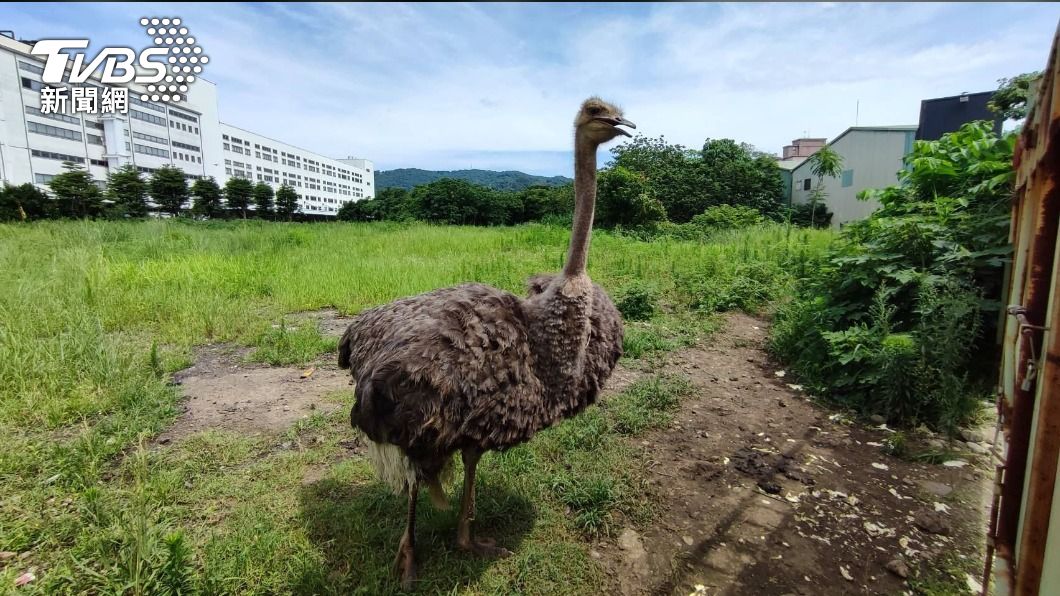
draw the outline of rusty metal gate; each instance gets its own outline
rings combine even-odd
[[[1011,237],[1014,252],[1009,281],[1008,311],[1004,327],[1003,352],[998,407],[1005,448],[997,468],[995,497],[991,513],[984,594],[993,585],[994,593],[1007,595],[1060,594],[1060,486],[1057,473],[1060,460],[1060,339],[1057,334],[1057,317],[1060,312],[1058,229],[1060,222],[1060,32],[1058,28],[1049,58],[1015,151],[1016,191],[1013,207]]]

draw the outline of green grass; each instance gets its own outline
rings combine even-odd
[[[290,313],[332,306],[347,314],[399,297],[465,281],[479,281],[521,293],[526,276],[560,267],[569,231],[542,225],[490,229],[417,225],[150,221],[142,222],[43,222],[31,225],[0,225],[0,445],[0,550],[29,552],[28,558],[0,568],[0,585],[8,586],[30,566],[39,578],[22,591],[160,593],[188,582],[205,593],[390,593],[396,589],[389,570],[404,506],[375,482],[363,460],[347,457],[339,441],[351,437],[345,412],[304,419],[282,436],[269,439],[209,431],[168,447],[138,448],[178,416],[179,388],[169,385],[169,374],[190,364],[195,345],[224,341],[251,347],[250,359],[272,364],[306,364],[335,347],[313,327],[284,319]],[[617,523],[647,519],[642,488],[624,435],[665,423],[629,393],[541,435],[527,445],[487,457],[482,467],[479,527],[492,528],[516,556],[501,562],[483,562],[456,554],[450,547],[455,514],[422,507],[421,538],[424,591],[480,594],[592,592],[604,580],[587,553],[584,537],[612,531]],[[766,292],[751,292],[744,306],[754,308],[758,296],[774,296],[831,240],[828,232],[796,232],[787,241],[783,228],[765,227],[716,237],[708,243],[662,240],[648,243],[604,234],[595,235],[589,273],[610,292],[643,281],[658,289],[662,314],[630,327],[629,357],[642,357],[691,343],[710,332],[712,318],[689,310],[696,302],[715,305],[717,291],[698,282],[761,262],[770,263]],[[666,408],[674,405],[663,380],[658,387],[644,390]],[[328,398],[348,403],[352,396],[344,391]]]

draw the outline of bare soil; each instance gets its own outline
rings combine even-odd
[[[703,345],[667,354],[659,361],[625,361],[610,379],[607,394],[616,394],[638,378],[661,371],[685,374],[698,390],[684,401],[671,426],[636,439],[652,483],[657,514],[649,527],[625,527],[613,537],[591,545],[591,554],[604,568],[613,594],[753,594],[757,596],[799,594],[897,594],[909,589],[901,573],[914,577],[947,555],[981,562],[991,475],[987,455],[960,454],[967,466],[953,467],[902,460],[883,453],[883,443],[893,430],[861,426],[813,403],[764,352],[768,323],[744,314],[730,314],[723,328]],[[350,389],[348,372],[336,368],[332,354],[321,359],[307,378],[302,368],[265,366],[245,362],[246,350],[223,344],[201,348],[194,366],[174,376],[186,395],[184,415],[159,438],[166,442],[208,428],[278,434],[315,411],[329,412],[341,406],[323,398],[327,393]],[[340,335],[349,322],[333,311],[298,314],[316,319],[323,334]],[[909,436],[915,447],[941,443],[928,433]]]
[[[911,576],[939,563],[940,555],[949,554],[970,561],[982,560],[990,481],[986,456],[960,455],[969,464],[959,468],[907,461],[883,454],[884,440],[892,431],[850,423],[813,403],[766,355],[767,322],[734,313],[706,345],[669,354],[664,369],[691,377],[698,391],[684,402],[671,427],[639,439],[659,502],[658,515],[649,528],[626,527],[616,539],[595,544],[593,553],[608,571],[614,593],[627,594],[897,594],[909,588],[888,565]],[[916,441],[939,441],[921,433]]]
[[[183,402],[184,412],[172,426],[156,439],[164,443],[210,428],[216,428],[247,433],[280,433],[297,421],[318,412],[327,414],[342,406],[323,398],[330,393],[351,389],[349,372],[337,368],[334,356],[330,355],[307,367],[275,367],[245,361],[250,349],[224,344],[217,344],[199,348],[194,365],[174,375],[174,382],[181,385],[185,398]],[[348,323],[334,311],[322,311],[314,314],[322,333],[340,336]]]

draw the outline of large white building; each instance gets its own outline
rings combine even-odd
[[[167,164],[181,169],[189,178],[214,177],[222,187],[232,176],[269,184],[275,189],[286,182],[299,194],[300,211],[307,214],[334,216],[343,203],[374,197],[374,164],[366,159],[332,159],[219,121],[216,84],[200,77],[188,87],[187,100],[175,103],[141,101],[142,87],[129,85],[129,113],[98,115],[82,113],[44,114],[39,110],[44,62],[30,53],[31,45],[0,35],[0,182],[15,185],[31,182],[43,187],[62,170],[65,160],[84,165],[97,181],[105,181],[110,172],[130,163],[146,175]],[[84,83],[101,89],[105,86],[94,77],[95,83]]]

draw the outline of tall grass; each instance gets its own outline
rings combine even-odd
[[[120,457],[144,438],[154,436],[177,415],[178,391],[168,384],[168,374],[189,364],[194,345],[222,341],[256,347],[251,357],[274,364],[307,362],[335,345],[313,329],[283,322],[287,313],[332,306],[347,314],[399,297],[465,281],[484,282],[521,294],[528,275],[559,269],[570,231],[544,224],[502,228],[437,227],[420,224],[292,224],[249,222],[152,221],[140,222],[42,222],[31,225],[0,225],[0,445],[0,549],[33,553],[32,560],[52,569],[48,586],[83,590],[86,578],[105,571],[96,559],[132,548],[127,535],[108,546],[99,540],[114,528],[150,522],[150,559],[162,567],[142,570],[179,585],[191,543],[207,577],[273,577],[253,559],[270,548],[245,546],[256,525],[266,528],[290,519],[290,513],[280,513],[297,496],[273,494],[239,475],[230,479],[217,463],[239,453],[246,463],[265,446],[237,437],[226,437],[223,448],[203,451],[218,459],[201,462],[192,445],[179,448],[180,465],[151,460],[150,482],[120,470],[128,461]],[[647,242],[600,233],[594,235],[589,274],[611,292],[638,283],[650,283],[669,312],[656,315],[671,323],[690,307],[713,311],[731,307],[753,308],[779,295],[831,239],[827,232],[800,231],[787,238],[781,226],[719,233],[705,244],[665,239]],[[255,467],[254,483],[271,474],[293,474],[292,457],[307,466],[337,451],[337,438],[307,456],[271,456]],[[197,520],[218,507],[237,520],[222,534],[165,520]],[[322,554],[300,550],[305,585],[328,585],[315,574]],[[666,326],[641,324],[641,352],[659,349],[649,335]],[[124,565],[116,554],[116,566],[141,586],[138,554]],[[114,522],[131,503],[148,518]],[[207,591],[239,591],[246,585],[218,580]],[[367,476],[360,467],[341,468],[338,480]],[[541,565],[548,547],[538,544],[527,566]],[[145,485],[165,493],[148,506],[142,497]],[[753,291],[732,282],[710,284],[710,279],[736,280],[742,270]],[[7,581],[17,566],[0,569],[0,582]],[[516,482],[515,476],[502,474],[499,482]]]

